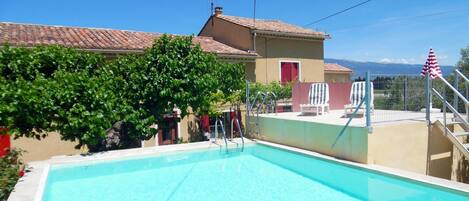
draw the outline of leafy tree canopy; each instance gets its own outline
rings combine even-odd
[[[238,64],[231,64],[218,61],[215,55],[203,52],[199,46],[192,44],[192,37],[172,37],[164,35],[157,40],[151,48],[147,49],[143,55],[126,55],[107,62],[102,55],[56,46],[41,46],[33,48],[13,48],[6,46],[0,50],[0,125],[9,127],[15,136],[35,137],[39,139],[50,131],[58,131],[64,140],[78,141],[80,145],[85,144],[92,147],[99,145],[106,136],[106,132],[114,123],[121,121],[125,123],[128,137],[134,140],[150,139],[157,131],[149,126],[155,123],[161,122],[164,114],[172,113],[175,107],[180,109],[184,118],[190,110],[197,112],[210,110],[214,101],[227,100],[231,93],[242,90],[244,82],[244,67]],[[117,147],[127,146],[124,142]]]
[[[468,47],[461,49],[461,57],[457,65],[457,67],[461,70],[464,75],[469,75],[469,45]]]

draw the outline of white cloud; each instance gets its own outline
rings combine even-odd
[[[437,59],[443,59],[441,60],[448,59],[448,55],[436,55]]]
[[[384,58],[379,61],[381,63],[392,63],[392,60],[388,58]]]
[[[378,61],[381,63],[395,63],[408,64],[415,63],[415,59],[413,58],[407,58],[409,59],[403,58],[396,58],[398,59],[392,58],[384,58]]]
[[[409,61],[407,59],[401,58],[403,59],[398,59],[398,63],[409,64]]]

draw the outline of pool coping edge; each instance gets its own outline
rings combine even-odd
[[[368,170],[378,174],[394,177],[400,178],[402,179],[433,186],[444,189],[455,191],[469,195],[469,184],[453,181],[435,177],[412,172],[373,164],[364,164],[345,160],[326,155],[316,152],[299,148],[289,146],[270,142],[261,140],[254,140],[260,144],[277,148],[317,158],[323,160],[329,161],[355,168]]]

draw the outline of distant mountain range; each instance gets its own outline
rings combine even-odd
[[[350,60],[336,59],[326,58],[325,61],[327,63],[336,63],[343,66],[347,67],[353,70],[353,77],[364,77],[367,71],[374,75],[378,74],[381,75],[395,76],[400,75],[419,75],[422,68],[424,64],[410,64],[390,63],[368,62],[354,61]],[[440,66],[441,69],[444,76],[449,75],[454,70],[455,66]]]

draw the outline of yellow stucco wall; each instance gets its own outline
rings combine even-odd
[[[40,160],[44,160],[48,159],[53,156],[60,155],[66,155],[79,154],[80,150],[74,148],[77,144],[76,142],[64,141],[60,139],[60,134],[55,132],[50,132],[46,138],[39,140],[32,138],[27,138],[23,137],[16,139],[11,138],[11,143],[13,148],[19,148],[27,152],[23,153],[22,160],[27,163],[28,162]]]
[[[351,74],[347,73],[331,73],[325,72],[324,79],[325,82],[332,83],[344,83],[351,82]]]
[[[451,180],[452,180],[465,183],[469,183],[469,159],[464,156],[455,146],[453,146],[452,157],[452,163],[451,176]],[[460,127],[461,126],[455,125],[451,129],[456,132],[460,132],[465,130]],[[466,143],[469,143],[469,137],[465,136],[461,140]],[[439,132],[443,133],[441,130]]]
[[[256,52],[261,56],[256,59],[255,77],[257,82],[264,83],[269,83],[273,81],[280,81],[280,61],[294,61],[300,63],[300,81],[305,82],[324,82],[324,68],[323,41],[319,40],[315,41],[278,38],[267,38],[258,36],[256,39]]]
[[[324,82],[324,51],[323,40],[309,40],[290,38],[279,38],[267,37],[260,35],[256,36],[255,43],[253,43],[253,35],[250,29],[215,17],[208,20],[200,32],[199,36],[209,36],[220,42],[242,50],[254,50],[261,56],[256,59],[255,64],[249,64],[246,72],[248,79],[262,83],[269,83],[275,81],[280,81],[280,61],[296,61],[300,63],[300,81],[309,82]]]
[[[250,30],[248,28],[238,25],[232,23],[219,18],[214,17],[209,19],[199,34],[201,36],[209,36],[220,42],[239,49],[244,50],[251,50],[253,47],[252,42],[252,38]]]
[[[249,63],[244,63],[245,67],[246,79],[251,82],[256,82],[257,78],[256,77],[256,63],[252,62],[247,62]]]
[[[469,163],[443,133],[441,122],[435,122],[432,127],[432,131],[430,137],[428,134],[428,129],[425,122],[416,122],[414,123],[403,123],[396,125],[375,126],[373,133],[369,135],[368,142],[369,150],[368,159],[370,164],[376,164],[414,172],[422,174],[426,174],[427,164],[427,157],[429,157],[428,174],[435,177],[467,183],[469,183]]]
[[[54,156],[61,155],[72,155],[81,153],[79,149],[75,149],[75,146],[79,143],[61,140],[60,135],[56,132],[50,132],[46,138],[39,140],[32,138],[28,138],[22,137],[17,139],[11,138],[11,143],[13,148],[18,148],[24,150],[25,152],[22,157],[22,160],[27,163],[32,161],[45,160],[49,159]],[[189,114],[189,115],[182,119],[180,123],[180,132],[178,137],[182,138],[184,142],[189,141],[191,136],[199,133],[192,132],[198,129],[197,125],[195,121],[195,117],[193,114]],[[155,146],[156,143],[155,138],[149,139],[151,140],[144,141],[144,146],[147,147]]]
[[[419,122],[415,123],[405,123],[390,125],[377,126],[373,127],[373,133],[368,136],[368,144],[369,148],[368,157],[370,164],[376,164],[399,169],[425,174],[426,170],[427,148],[428,136],[426,122]]]

